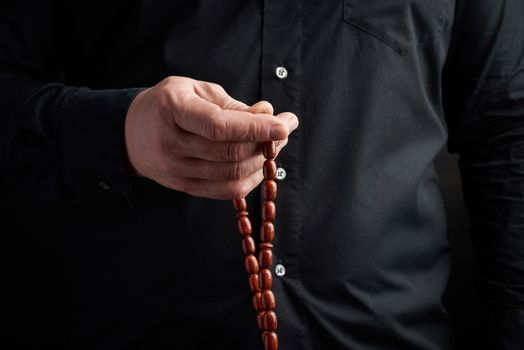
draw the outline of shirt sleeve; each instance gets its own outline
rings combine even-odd
[[[128,106],[140,89],[92,90],[86,87],[73,87],[58,83],[65,66],[70,45],[64,39],[65,27],[59,1],[4,1],[0,6],[0,191],[10,196],[40,201],[63,201],[79,195],[101,190],[100,185],[104,188],[123,192],[127,191],[128,183],[124,136],[124,124]]]
[[[524,19],[524,0],[458,0],[451,44],[443,78],[443,95],[450,136],[448,149],[460,155],[459,165],[464,189],[464,196],[470,218],[475,256],[476,275],[482,303],[482,331],[483,343],[490,349],[521,349],[524,342]]]

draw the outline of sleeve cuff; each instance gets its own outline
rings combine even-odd
[[[111,90],[91,90],[87,88],[78,88],[64,99],[58,123],[60,163],[65,181],[77,195],[85,194],[102,190],[123,193],[129,192],[131,179],[128,172],[127,157],[125,151],[125,120],[130,103],[139,92],[144,90],[139,88]]]

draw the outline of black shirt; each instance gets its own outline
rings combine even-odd
[[[0,7],[0,176],[2,200],[2,253],[7,270],[6,331],[16,344],[73,349],[262,349],[231,202],[198,198],[164,188],[152,181],[128,177],[123,152],[123,128],[127,107],[140,88],[150,86],[171,74],[220,83],[230,95],[249,104],[262,99],[272,103],[276,112],[289,111],[297,114],[301,124],[278,159],[281,175],[278,193],[274,269],[273,289],[276,295],[281,349],[449,349],[448,315],[440,300],[447,284],[450,261],[443,204],[433,160],[447,141],[451,151],[459,153],[466,200],[470,214],[485,316],[485,342],[490,349],[521,349],[524,341],[524,6],[523,0],[410,0],[118,1],[34,1],[4,1]],[[254,227],[259,226],[260,194],[253,192],[248,199]],[[281,66],[289,73],[283,80],[275,72]]]

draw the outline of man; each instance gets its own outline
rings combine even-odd
[[[7,332],[16,344],[71,349],[208,349],[262,349],[230,199],[246,196],[253,227],[259,228],[260,194],[254,190],[262,179],[261,141],[278,141],[278,195],[273,270],[280,349],[449,349],[451,345],[447,313],[441,301],[448,277],[449,259],[444,212],[433,159],[449,139],[449,149],[460,154],[463,180],[476,248],[479,284],[483,299],[483,343],[490,349],[521,349],[524,342],[524,232],[524,122],[524,2],[520,0],[427,0],[405,1],[352,0],[176,1],[94,1],[78,3],[52,0],[4,3],[0,9],[1,175],[6,266],[8,271]]]

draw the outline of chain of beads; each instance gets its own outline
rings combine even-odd
[[[252,230],[251,222],[248,217],[247,204],[245,198],[233,201],[236,212],[238,228],[242,236],[242,247],[245,254],[245,268],[249,275],[248,280],[250,289],[253,293],[252,303],[257,313],[257,323],[262,332],[262,339],[265,350],[278,350],[278,338],[275,332],[277,328],[277,317],[275,311],[275,296],[271,290],[272,282],[272,274],[270,269],[272,264],[272,244],[275,234],[273,222],[276,216],[276,209],[274,201],[277,194],[277,185],[275,181],[277,168],[274,160],[276,156],[276,147],[274,142],[270,141],[263,144],[263,154],[266,159],[263,166],[264,179],[261,190],[263,202],[262,211],[262,225],[260,235],[260,240],[258,260],[255,255],[256,251],[255,242],[251,236]]]

